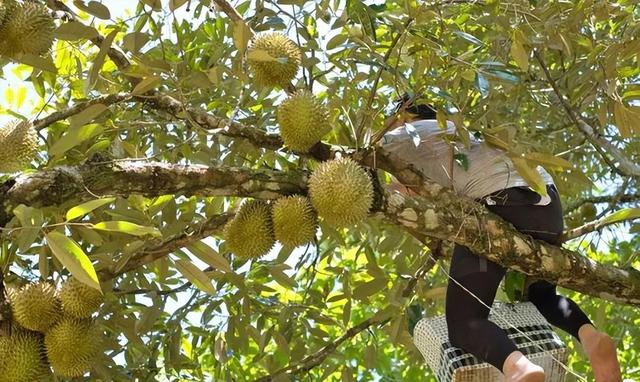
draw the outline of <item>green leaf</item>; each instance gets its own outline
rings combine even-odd
[[[459,31],[454,31],[454,35],[455,34],[468,41],[474,44],[479,46],[483,46],[484,44],[482,41],[470,34],[465,32]]]
[[[229,263],[225,258],[212,248],[203,241],[198,241],[187,246],[187,249],[200,259],[215,269],[222,270],[226,272],[232,272],[232,269]]]
[[[526,49],[522,43],[514,39],[511,46],[511,54],[517,64],[522,70],[522,71],[527,72],[529,67],[529,53]]]
[[[376,278],[372,280],[361,284],[356,287],[353,292],[353,297],[357,299],[362,300],[378,292],[383,289],[387,286],[387,278]]]
[[[243,22],[235,22],[233,29],[233,40],[236,47],[238,51],[243,52],[246,50],[249,40],[251,36],[251,31],[249,27]]]
[[[70,238],[59,232],[54,231],[46,234],[46,240],[52,252],[64,267],[77,279],[83,283],[93,288],[101,291],[100,284],[94,267],[91,261],[78,244]]]
[[[348,36],[343,34],[337,34],[328,41],[326,47],[327,50],[331,50],[336,48],[341,45],[347,40]]]
[[[485,76],[477,71],[476,76],[476,87],[480,92],[482,96],[482,98],[484,98],[488,97],[489,93],[489,83]]]
[[[251,51],[247,54],[247,58],[254,61],[263,61],[267,62],[272,61],[278,61],[278,59],[274,57],[271,56],[267,51],[263,50],[258,50],[256,49]]]
[[[608,215],[601,220],[603,224],[612,224],[618,222],[632,220],[640,218],[640,208],[627,208],[620,210]]]
[[[161,83],[162,78],[158,76],[151,76],[144,79],[137,84],[132,92],[133,95],[142,95],[155,88]]]
[[[33,55],[29,54],[24,54],[17,60],[20,62],[38,69],[46,71],[53,73],[57,73],[57,69],[55,65],[51,59],[43,57]]]
[[[97,1],[91,1],[85,5],[83,0],[74,0],[74,4],[75,6],[91,15],[104,20],[108,20],[111,18],[109,9],[101,3]]]
[[[151,235],[155,237],[161,237],[162,235],[159,230],[153,227],[143,226],[133,223],[126,221],[105,221],[93,225],[92,228],[99,230],[123,233],[131,235],[138,236]]]
[[[511,159],[515,167],[518,172],[531,188],[535,190],[538,194],[543,195],[547,195],[546,185],[542,177],[538,171],[536,163],[531,163],[522,157],[513,156]]]
[[[179,8],[185,4],[186,4],[188,0],[170,0],[169,4],[169,8],[172,12]]]
[[[107,55],[116,36],[119,30],[117,29],[110,32],[105,38],[102,42],[100,46],[100,50],[93,61],[93,64],[89,73],[89,76],[87,86],[86,86],[88,90],[93,89],[97,81],[100,72],[104,64]]]
[[[529,162],[533,162],[543,166],[550,169],[561,171],[565,169],[568,169],[573,167],[571,163],[565,159],[548,154],[536,152],[532,152],[524,155],[524,156]]]
[[[198,268],[192,263],[186,260],[177,260],[175,263],[177,270],[195,286],[206,293],[213,295],[216,292],[209,278],[203,271]]]
[[[269,272],[278,283],[285,287],[292,288],[290,289],[296,288],[297,284],[295,280],[285,274],[282,269],[284,269],[282,266],[278,267],[279,266],[274,266],[269,268]]]
[[[98,37],[99,33],[95,28],[88,26],[76,21],[72,21],[61,25],[55,32],[55,37],[62,40],[71,41],[85,39],[89,40]]]
[[[81,217],[98,208],[115,201],[115,198],[111,197],[107,198],[103,198],[89,201],[76,206],[69,209],[66,214],[66,220],[69,221]]]
[[[68,132],[63,135],[59,140],[57,140],[49,150],[49,156],[56,157],[62,155],[72,148],[82,143],[88,139],[101,133],[103,130],[102,126],[98,124],[90,124],[86,125],[77,125],[70,127]]]
[[[149,41],[149,37],[146,33],[138,32],[133,32],[124,36],[123,41],[123,46],[128,50],[135,53],[139,51]]]
[[[80,126],[85,125],[91,122],[109,108],[103,104],[96,104],[90,106],[81,112],[69,118],[70,126]]]

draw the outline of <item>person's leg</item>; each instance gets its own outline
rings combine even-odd
[[[545,281],[538,281],[531,284],[528,289],[528,298],[551,324],[567,332],[580,341],[591,363],[596,382],[618,382],[622,380],[614,341],[607,334],[597,331],[591,322],[574,301],[556,293],[556,287],[552,284]]]
[[[538,366],[532,363],[522,354],[508,337],[505,331],[494,323],[488,320],[489,308],[493,303],[497,289],[505,273],[505,269],[494,263],[479,257],[470,252],[468,248],[456,245],[452,257],[450,274],[453,279],[449,281],[446,298],[446,317],[450,341],[454,346],[459,347],[488,362],[503,372],[507,381],[512,382],[536,382],[544,380],[544,371]]]
[[[589,358],[597,382],[618,382],[622,380],[614,342],[609,336],[596,330],[586,315],[575,302],[556,293],[556,287],[552,284],[545,281],[536,281],[528,287],[528,296],[547,321],[572,335],[581,342]],[[561,247],[560,237],[563,231],[563,221],[562,208],[557,190],[553,187],[547,187],[552,202],[546,206],[520,205],[488,206],[489,209],[514,225],[516,229],[535,238]],[[506,190],[507,197],[514,196],[522,200],[526,199],[527,190]]]

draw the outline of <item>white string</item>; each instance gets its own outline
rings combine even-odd
[[[535,340],[530,337],[524,332],[511,323],[507,318],[503,316],[491,307],[484,303],[481,299],[455,279],[442,267],[438,265],[438,267],[447,277],[449,279],[455,283],[470,295],[477,300],[484,306],[489,309],[491,313],[492,313],[499,318],[517,332],[522,335],[533,344],[537,347],[544,352],[548,351],[538,344],[535,343]],[[548,353],[552,360],[559,364],[563,369],[573,375],[580,380],[584,382],[588,382],[586,378],[571,369],[571,368],[555,357],[549,352]],[[429,252],[429,256],[433,261],[437,263],[437,259]]]

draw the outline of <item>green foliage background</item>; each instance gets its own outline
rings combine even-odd
[[[598,203],[596,211],[580,206],[593,195],[638,194],[638,178],[614,171],[566,114],[562,99],[635,164],[640,162],[640,82],[640,8],[635,1],[444,1],[440,2],[259,0],[233,3],[247,24],[234,23],[207,1],[139,1],[131,15],[109,15],[110,2],[84,10],[73,7],[87,28],[75,23],[62,30],[50,56],[37,63],[4,66],[36,90],[32,114],[14,115],[26,96],[17,86],[5,88],[1,113],[31,119],[42,109],[43,116],[90,98],[133,90],[126,76],[144,79],[144,85],[172,95],[185,105],[276,133],[275,108],[285,96],[283,90],[258,88],[247,71],[243,53],[248,41],[247,26],[255,31],[280,30],[299,42],[305,58],[295,86],[310,88],[329,105],[334,129],[325,141],[354,148],[365,147],[382,127],[383,114],[396,94],[406,91],[420,92],[438,108],[439,117],[455,121],[459,140],[472,133],[515,155],[533,153],[554,154],[571,162],[572,170],[552,172],[567,207],[566,225],[572,228],[624,207],[637,205],[637,201]],[[426,381],[435,380],[410,341],[406,308],[413,303],[424,306],[427,315],[442,314],[447,263],[444,259],[418,283],[410,298],[401,297],[409,279],[428,258],[429,250],[400,229],[373,217],[357,227],[340,231],[324,225],[315,245],[245,264],[233,261],[220,238],[215,235],[107,283],[107,301],[98,318],[108,336],[104,358],[97,363],[91,380],[254,380],[303,359],[343,335],[347,329],[373,316],[385,321],[345,341],[318,366],[290,380]],[[9,283],[40,278],[57,279],[65,272],[44,241],[45,233],[55,229],[73,238],[90,257],[97,270],[120,268],[135,254],[159,241],[197,230],[208,217],[235,209],[238,198],[134,195],[114,198],[78,218],[77,222],[128,221],[146,229],[93,230],[85,224],[68,224],[64,214],[79,202],[44,208],[24,207],[3,233],[2,262]],[[179,163],[282,169],[311,168],[315,165],[288,152],[259,149],[247,141],[217,135],[188,120],[178,120],[142,101],[90,109],[68,120],[56,122],[43,131],[36,169],[81,163],[100,152],[113,159],[134,158]],[[640,316],[637,309],[567,291],[616,342],[627,380],[640,380]],[[569,246],[599,262],[640,267],[638,223],[618,225],[570,242]],[[96,32],[110,37],[134,62],[124,73],[89,40]],[[181,259],[202,268],[221,257],[232,261],[235,274],[212,271],[205,273],[213,284],[188,276]],[[572,352],[568,367],[584,377],[590,373],[585,357],[568,337]],[[539,164],[526,155],[525,166]]]

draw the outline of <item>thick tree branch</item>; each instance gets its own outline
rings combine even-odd
[[[19,176],[0,185],[0,215],[0,226],[5,226],[11,216],[11,212],[18,204],[25,204],[33,207],[59,205],[71,200],[81,200],[93,195],[118,195],[125,196],[135,193],[147,196],[154,196],[172,194],[211,196],[236,196],[272,199],[284,194],[300,193],[306,186],[306,174],[295,172],[285,173],[268,169],[257,169],[218,167],[209,167],[197,165],[179,165],[156,162],[131,161],[99,162],[92,161],[80,166],[63,166]]]
[[[533,276],[538,277],[571,289],[594,296],[640,306],[640,272],[634,269],[620,269],[612,266],[600,264],[580,254],[536,240],[517,231],[509,224],[465,197],[457,196],[434,183],[430,188],[432,194],[428,197],[416,197],[402,196],[398,193],[391,195],[384,213],[392,221],[406,228],[408,232],[448,240],[467,247],[475,253],[508,268]]]
[[[634,269],[621,269],[598,263],[577,253],[538,241],[517,231],[511,225],[476,202],[428,180],[410,164],[401,160],[396,156],[381,152],[364,151],[355,156],[368,165],[374,164],[396,176],[401,182],[420,195],[415,197],[404,197],[397,193],[386,199],[388,204],[383,212],[390,220],[404,227],[417,238],[422,241],[427,237],[436,238],[467,246],[475,253],[508,268],[541,278],[571,289],[594,296],[640,306],[640,272]]]
[[[509,224],[474,201],[450,191],[435,183],[425,180],[407,164],[379,153],[376,162],[421,194],[417,197],[405,197],[395,194],[389,197],[382,211],[390,220],[402,226],[416,237],[428,243],[429,237],[448,241],[467,246],[474,252],[506,267],[534,276],[542,278],[577,291],[611,300],[640,305],[640,273],[633,269],[621,269],[599,264],[579,254],[537,241],[517,231]],[[132,193],[154,196],[172,194],[214,196],[239,196],[271,199],[288,194],[306,192],[306,174],[294,171],[284,173],[271,170],[175,165],[126,161],[113,163],[90,162],[78,167],[61,167],[21,176],[0,186],[0,201],[4,211],[11,212],[14,207],[21,203],[33,206],[59,205],[68,201],[82,199],[92,194],[127,196]],[[156,257],[152,254],[140,257],[138,265],[152,261]],[[365,153],[362,161],[374,160]],[[5,224],[9,215],[5,215],[0,221]]]

